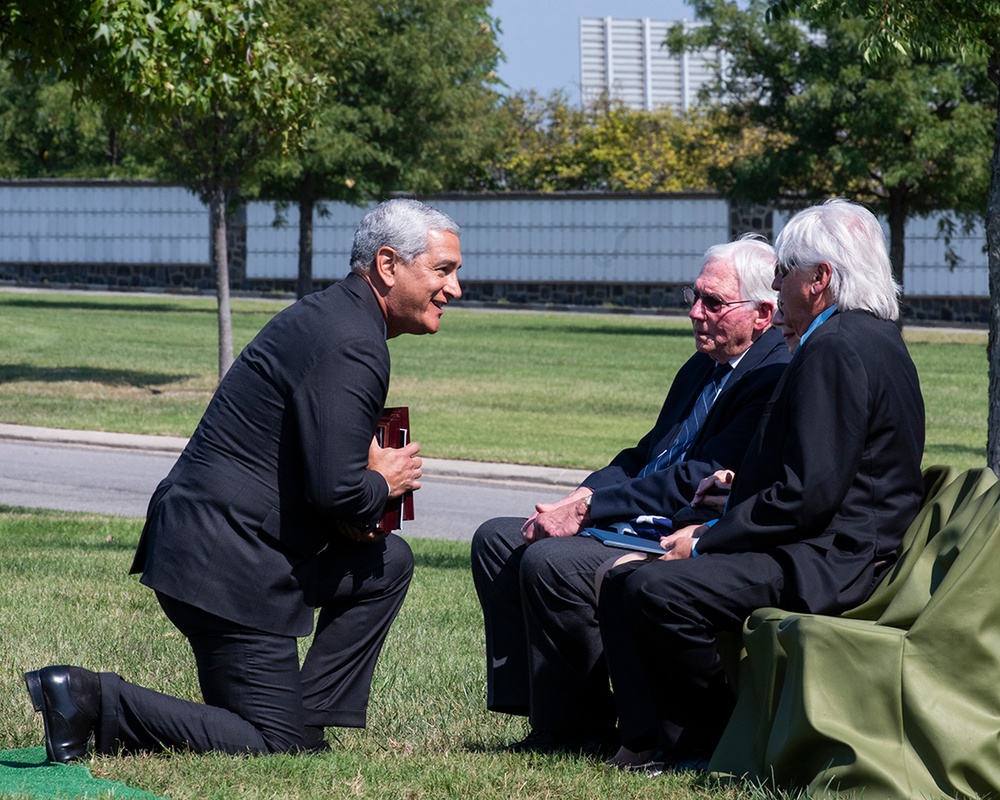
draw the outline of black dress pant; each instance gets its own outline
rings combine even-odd
[[[524,518],[503,517],[489,520],[479,527],[472,542],[473,577],[484,615],[487,667],[487,707],[496,712],[528,715],[533,730],[561,736],[602,736],[615,727],[615,712],[598,624],[594,582],[595,572],[602,563],[620,553],[591,538],[578,536],[544,539],[526,546],[520,533]]]
[[[194,653],[204,704],[173,697],[126,682],[115,673],[101,673],[102,707],[96,738],[96,752],[107,754],[177,748],[199,752],[216,751],[235,754],[288,752],[303,748],[306,726],[364,727],[374,666],[386,635],[405,598],[413,567],[412,553],[405,541],[393,534],[379,544],[345,543],[320,554],[318,600],[319,614],[314,638],[300,669],[296,638],[245,627],[159,593],[157,597],[171,622],[186,636]]]
[[[770,554],[748,552],[735,554],[713,554],[673,561],[636,562],[609,571],[602,585],[599,607],[600,625],[617,706],[622,744],[636,751],[662,746],[668,759],[709,758],[731,714],[734,702],[718,652],[716,636],[720,631],[740,631],[747,616],[757,608],[782,605],[785,577],[779,561]]]

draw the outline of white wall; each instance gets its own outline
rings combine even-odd
[[[728,212],[726,203],[718,199],[610,199],[606,197],[508,198],[494,197],[465,199],[439,198],[428,201],[457,221],[462,229],[463,279],[483,281],[588,281],[671,282],[690,280],[708,246],[728,239]],[[294,278],[297,271],[297,208],[287,209],[285,226],[273,228],[275,213],[269,204],[254,203],[248,209],[248,278]],[[328,204],[329,216],[314,216],[314,278],[336,278],[346,274],[353,231],[365,210],[342,204]]]
[[[480,281],[681,282],[690,280],[704,250],[729,237],[727,203],[712,197],[643,196],[639,197],[577,194],[528,196],[442,196],[428,201],[453,217],[463,229],[464,279]],[[0,263],[72,263],[207,264],[209,260],[209,223],[207,209],[190,193],[178,187],[94,182],[28,182],[0,183]],[[937,238],[937,217],[911,220],[907,226],[906,296],[988,297],[987,259],[984,251],[985,233],[981,225],[970,235],[958,235],[952,245],[962,258],[956,270],[947,269],[943,241]],[[290,207],[284,227],[273,227],[275,212],[269,203],[251,203],[247,211],[247,278],[294,279],[297,272],[297,209]],[[332,202],[328,216],[316,215],[314,274],[319,279],[339,278],[347,273],[352,234],[365,209]],[[783,224],[782,214],[775,213],[775,234]]]

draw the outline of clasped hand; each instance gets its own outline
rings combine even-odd
[[[419,444],[414,442],[398,448],[383,448],[378,445],[377,439],[373,438],[369,451],[368,468],[381,474],[388,485],[390,499],[398,498],[409,491],[415,491],[421,487],[420,479],[422,475],[422,460],[416,455],[420,448]]]
[[[410,491],[415,491],[421,487],[420,479],[422,475],[422,460],[416,455],[420,448],[419,444],[413,442],[401,448],[383,448],[378,445],[377,439],[373,438],[369,451],[368,462],[368,469],[379,473],[385,479],[389,492],[388,499],[395,499]],[[335,525],[338,533],[348,539],[365,543],[375,543],[384,540],[390,533],[377,528],[367,532],[339,520]]]
[[[522,526],[521,533],[525,541],[529,544],[544,538],[553,537],[566,537],[578,534],[583,528],[589,518],[589,510],[583,499],[593,492],[588,488],[580,487],[563,499],[551,504],[536,504],[535,511]]]
[[[691,506],[703,506],[721,511],[725,508],[734,478],[734,473],[730,470],[722,469],[701,480],[692,500]]]
[[[677,560],[691,557],[695,541],[709,528],[705,525],[690,525],[675,531],[669,535],[660,538],[660,546],[665,551],[664,555],[659,556],[659,560]]]

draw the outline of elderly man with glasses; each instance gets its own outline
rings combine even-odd
[[[615,713],[596,617],[595,571],[612,553],[599,540],[578,535],[586,526],[632,520],[645,516],[669,517],[691,513],[690,503],[701,480],[718,469],[738,466],[771,394],[790,357],[779,332],[771,326],[777,297],[771,286],[775,267],[774,249],[756,237],[709,248],[695,284],[685,290],[697,352],[678,370],[654,427],[634,446],[623,450],[605,467],[589,475],[577,489],[556,503],[538,505],[531,517],[502,517],[486,521],[476,532],[472,546],[473,575],[485,619],[489,709],[497,712],[529,716],[532,734],[509,748],[516,751],[552,752],[557,751],[613,752],[617,744]]]
[[[778,262],[773,280],[790,346],[798,345],[733,481],[725,514],[713,524],[685,526],[660,540],[665,555],[636,567],[636,561],[608,571],[602,583],[599,607],[600,627],[616,699],[624,749],[612,761],[624,765],[654,761],[660,770],[705,766],[728,720],[734,705],[715,643],[718,633],[740,631],[745,618],[757,608],[772,607],[817,614],[838,614],[865,601],[896,562],[898,547],[924,496],[921,466],[925,429],[924,409],[916,370],[897,327],[899,289],[893,280],[884,235],[877,219],[862,206],[836,199],[796,214],[776,238]]]

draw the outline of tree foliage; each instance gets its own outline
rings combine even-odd
[[[755,1],[739,8],[723,0],[694,0],[697,13],[707,24],[688,33],[675,28],[670,39],[674,48],[714,46],[724,52],[713,89],[713,99],[729,108],[732,131],[761,126],[783,137],[778,145],[712,171],[717,183],[730,196],[766,203],[777,197],[794,206],[832,196],[848,196],[885,215],[889,221],[892,257],[897,279],[902,281],[905,257],[904,224],[911,215],[943,210],[981,214],[986,202],[993,89],[986,78],[982,59],[959,65],[952,59],[922,57],[894,52],[873,64],[858,57],[866,33],[862,19],[841,16],[808,26],[793,20],[765,22],[767,4]]]
[[[321,199],[358,203],[394,192],[427,193],[456,187],[456,182],[482,158],[492,142],[491,126],[497,98],[495,69],[500,55],[496,42],[497,29],[486,0],[389,0],[377,4],[359,0],[297,0],[283,4],[279,13],[281,30],[293,43],[300,61],[313,72],[335,77],[316,109],[316,125],[307,133],[302,150],[267,166],[263,183],[263,197],[300,204],[300,295],[311,290],[311,228],[314,204]]]
[[[139,157],[134,130],[115,128],[107,120],[103,108],[97,103],[86,98],[74,98],[74,89],[69,81],[57,78],[48,72],[17,74],[7,66],[0,64],[0,179],[63,177],[149,177],[152,168]]]
[[[990,162],[990,181],[986,212],[986,228],[991,306],[988,354],[989,364],[989,382],[987,462],[994,471],[1000,473],[1000,5],[994,0],[885,0],[875,3],[867,0],[777,0],[771,7],[772,17],[781,18],[794,11],[819,20],[837,19],[844,14],[857,15],[866,25],[859,53],[869,62],[877,62],[894,54],[951,58],[962,63],[978,58],[987,58],[986,74],[997,88],[996,117],[993,152]]]
[[[727,115],[721,111],[696,111],[684,116],[665,108],[653,111],[637,110],[606,98],[581,109],[571,106],[560,91],[544,98],[532,92],[516,94],[505,99],[499,111],[503,126],[495,158],[469,179],[470,188],[528,191],[558,191],[583,190],[654,192],[711,190],[710,172],[768,147],[768,139],[757,130],[746,128],[724,139],[720,134]]]
[[[225,212],[261,155],[289,143],[312,110],[321,81],[300,70],[288,45],[269,29],[268,0],[4,0],[0,4],[0,46],[19,76],[50,74],[70,81],[78,95],[98,101],[112,127],[130,126],[152,133],[161,173],[192,189],[209,205],[219,310],[219,370],[221,378],[233,360]]]

